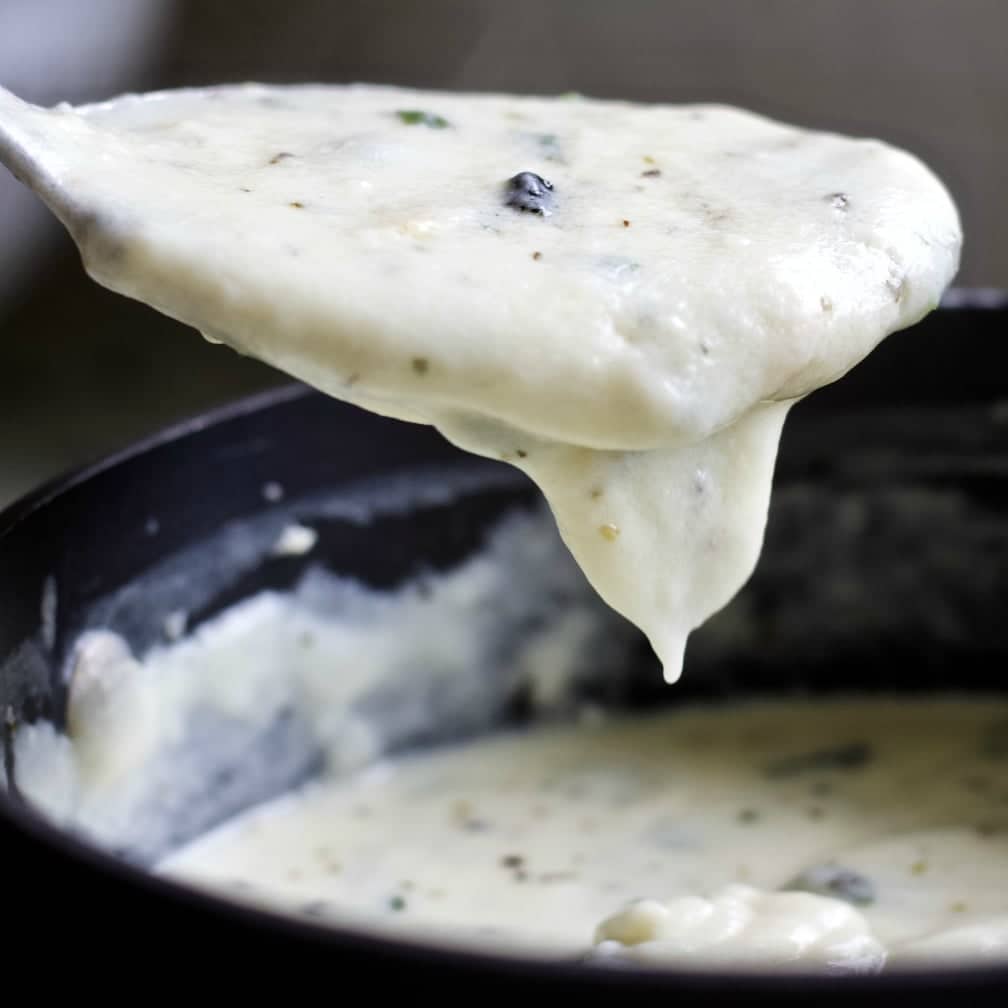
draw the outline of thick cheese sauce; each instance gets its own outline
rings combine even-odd
[[[586,99],[451,94],[369,86],[237,86],[129,97],[90,107],[38,110],[0,91],[0,156],[46,200],[75,236],[91,276],[342,398],[391,416],[434,424],[459,446],[521,466],[542,487],[568,545],[603,598],[646,631],[672,680],[679,674],[687,633],[729,600],[751,572],[759,553],[778,438],[789,403],[846,372],[891,331],[913,323],[934,307],[957,267],[961,236],[955,207],[939,181],[914,157],[884,144],[797,129],[728,107],[641,105]]]
[[[159,871],[237,896],[321,919],[409,929],[506,950],[578,956],[600,941],[598,955],[664,961],[874,969],[926,951],[963,956],[1008,955],[1008,787],[1003,764],[1008,707],[1003,701],[886,699],[768,703],[680,712],[508,736],[441,752],[385,761],[345,781],[316,783],[237,819],[162,861]]]

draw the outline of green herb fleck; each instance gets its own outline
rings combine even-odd
[[[423,125],[435,129],[442,129],[450,126],[449,121],[440,115],[420,110],[397,110],[396,114],[402,123],[409,125]]]
[[[418,375],[424,375],[428,373],[429,369],[429,359],[422,357],[416,357],[412,359],[411,365],[414,372]]]
[[[761,818],[759,811],[752,808],[744,808],[739,811],[737,818],[740,823],[747,824],[751,824],[757,821]]]
[[[388,906],[391,911],[398,912],[404,911],[406,909],[407,905],[405,898],[398,894],[391,897],[388,902]]]

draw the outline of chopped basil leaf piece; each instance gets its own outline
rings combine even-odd
[[[424,125],[431,128],[440,129],[448,127],[451,124],[446,119],[439,115],[419,110],[398,110],[396,114],[402,122],[408,125]]]

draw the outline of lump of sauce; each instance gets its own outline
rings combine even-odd
[[[957,267],[961,238],[956,209],[941,183],[915,158],[886,144],[797,129],[729,107],[645,105],[587,99],[453,94],[361,85],[277,87],[246,85],[130,96],[83,108],[38,109],[0,90],[0,158],[37,191],[73,234],[91,276],[335,396],[387,415],[434,425],[462,448],[518,465],[542,488],[568,546],[603,599],[646,631],[671,680],[678,676],[687,634],[730,599],[752,571],[760,550],[778,438],[790,403],[849,370],[889,332],[914,323],[935,306]]]

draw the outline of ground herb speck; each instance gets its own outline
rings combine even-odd
[[[396,114],[402,123],[409,125],[422,125],[434,129],[441,129],[446,128],[450,125],[449,121],[440,115],[420,110],[398,110]]]

